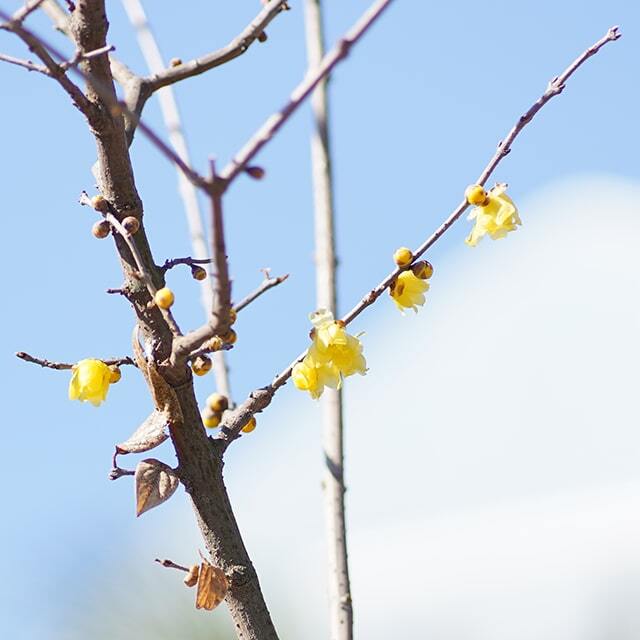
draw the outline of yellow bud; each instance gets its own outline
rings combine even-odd
[[[212,366],[212,362],[210,358],[206,356],[202,355],[196,357],[193,361],[191,365],[192,370],[195,374],[199,376],[203,376],[211,370]]]
[[[235,323],[237,320],[237,311],[236,313],[235,309],[231,308],[229,312],[229,316],[231,324],[235,324]]]
[[[216,335],[212,338],[204,345],[207,350],[213,351],[217,351],[221,350],[224,345],[221,337]]]
[[[91,204],[94,209],[103,213],[108,211],[109,205],[108,201],[101,195],[96,195],[91,198]]]
[[[250,420],[241,428],[242,432],[249,433],[256,429],[256,421],[255,417],[252,416]]]
[[[109,222],[105,220],[98,220],[92,227],[92,233],[96,238],[100,239],[104,239],[110,234],[111,226]]]
[[[411,268],[415,276],[421,279],[428,279],[432,276],[434,271],[431,263],[425,260],[417,262]]]
[[[127,216],[122,220],[122,225],[127,233],[131,235],[135,234],[139,230],[140,226],[140,222],[136,217],[132,216]]]
[[[116,365],[111,365],[109,366],[110,372],[110,383],[113,384],[117,383],[121,378],[121,372],[120,368]]]
[[[169,309],[173,305],[175,298],[173,293],[167,286],[158,290],[154,297],[155,304],[162,309]]]
[[[228,408],[229,404],[227,397],[219,393],[212,393],[207,399],[207,404],[210,409],[214,412],[220,413],[224,411]]]
[[[182,65],[183,63],[181,59],[177,57],[175,57],[171,59],[169,63],[170,67],[176,67]]]
[[[192,266],[191,269],[192,277],[198,281],[202,281],[206,279],[207,275],[207,273],[205,269],[199,266]]]
[[[218,427],[221,421],[221,415],[222,414],[208,411],[204,411],[201,416],[203,421],[204,426],[208,428],[214,428]]]
[[[394,261],[398,267],[406,267],[411,264],[413,258],[413,254],[410,249],[405,247],[401,247],[395,251],[393,257]]]
[[[183,581],[187,587],[192,587],[196,585],[198,581],[199,573],[199,565],[192,565]]]
[[[487,193],[481,185],[474,184],[467,187],[465,191],[465,197],[468,203],[476,206],[485,204],[487,200]]]
[[[232,345],[236,343],[237,339],[237,334],[234,329],[229,329],[229,331],[225,334],[221,336],[220,336],[222,340],[225,344],[230,344]]]

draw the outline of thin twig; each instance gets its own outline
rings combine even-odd
[[[200,259],[189,257],[180,258],[167,259],[163,265],[158,269],[163,273],[179,265],[186,265],[191,266],[196,265],[209,264],[213,262],[213,259],[207,258]]]
[[[189,573],[189,568],[185,567],[167,559],[163,559],[163,560],[156,558],[155,561],[156,562],[167,568],[173,568],[185,572]]]
[[[110,471],[108,476],[110,480],[114,481],[122,477],[127,476],[135,476],[135,471],[133,470],[125,469],[116,465],[115,464],[115,455],[114,458],[114,465]]]
[[[268,268],[264,270],[265,277],[261,284],[258,287],[239,302],[233,306],[234,311],[239,312],[249,305],[268,290],[284,282],[289,276],[289,274],[285,274],[281,276],[274,277],[270,277]]]
[[[323,490],[328,558],[329,607],[330,640],[353,640],[353,609],[349,575],[346,530],[346,520],[344,468],[344,426],[342,390],[327,389],[321,400],[323,411],[323,444],[325,464],[322,483]],[[314,121],[314,128],[311,135],[311,150],[315,227],[316,307],[328,309],[337,318],[337,306],[336,257],[334,223],[334,199],[329,138],[329,110],[326,77],[317,86],[310,97]],[[309,68],[313,70],[321,64],[325,53],[321,0],[305,0],[306,44]]]
[[[19,358],[27,362],[33,363],[43,367],[58,370],[69,370],[73,368],[76,363],[55,362],[33,356],[25,352],[21,351],[14,354]],[[127,356],[126,357],[107,359],[99,359],[107,365],[121,366],[126,365],[136,366],[135,362],[131,357]]]
[[[476,183],[484,184],[500,162],[510,151],[513,141],[540,109],[553,97],[561,93],[568,78],[590,57],[596,53],[609,42],[617,40],[621,35],[617,26],[608,29],[607,34],[584,52],[560,75],[550,82],[545,92],[521,117],[499,145],[498,149],[481,173]],[[306,354],[306,349],[273,379],[270,385],[254,390],[244,402],[225,415],[218,438],[225,441],[227,446],[238,437],[242,428],[255,413],[263,410],[269,405],[276,391],[284,385],[291,376],[293,368]],[[380,296],[394,281],[402,269],[396,269],[367,294],[341,319],[346,325],[353,321],[362,311],[375,302]],[[414,253],[415,259],[419,258],[446,232],[469,206],[465,199],[426,240]]]
[[[29,60],[25,60],[4,54],[0,53],[0,60],[14,65],[22,67],[30,71],[35,71],[43,74],[51,77],[51,73],[46,66],[35,63]]]
[[[65,71],[70,68],[75,67],[83,61],[91,59],[108,53],[115,50],[114,45],[106,45],[104,46],[89,52],[85,53],[80,50],[76,51],[75,55],[71,59],[61,63],[60,66]]]
[[[311,93],[320,82],[329,75],[337,64],[347,56],[351,48],[367,31],[393,0],[377,0],[362,16],[348,32],[341,38],[333,49],[325,56],[317,67],[310,69],[300,84],[293,90],[287,103],[277,112],[270,116],[260,128],[220,173],[223,188],[226,188],[282,126]]]
[[[27,2],[24,7],[13,14],[12,20],[16,22],[16,23],[23,22],[33,11],[37,10],[44,1],[45,0],[35,0],[32,2]]]

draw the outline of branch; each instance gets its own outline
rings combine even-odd
[[[35,71],[43,74],[51,77],[51,73],[46,66],[35,63],[29,60],[25,60],[4,54],[0,53],[0,60],[11,64],[25,68],[30,71]]]
[[[183,258],[167,259],[164,264],[160,267],[160,271],[165,272],[179,265],[187,265],[189,266],[205,264],[209,264],[214,261],[210,258],[197,259],[190,257],[185,257]]]
[[[510,152],[512,144],[518,135],[544,105],[555,96],[561,93],[567,80],[585,61],[596,53],[609,42],[616,41],[621,35],[617,26],[608,29],[607,34],[582,53],[564,72],[552,80],[544,93],[518,120],[503,140],[499,143],[497,151],[483,170],[475,183],[484,185],[502,159]],[[218,438],[227,446],[238,437],[242,428],[254,414],[265,409],[270,403],[276,391],[284,385],[291,376],[293,368],[307,354],[306,349],[295,359],[267,386],[253,391],[246,400],[233,411],[226,414],[223,420]],[[380,296],[395,280],[403,269],[395,269],[367,294],[345,315],[340,319],[348,326],[361,312],[376,301]],[[445,220],[422,244],[414,253],[414,261],[422,256],[460,217],[469,206],[465,198]]]
[[[15,353],[15,356],[27,362],[33,363],[43,367],[58,370],[70,370],[76,365],[73,363],[55,362],[33,356],[25,352],[20,351]],[[112,365],[119,366],[128,365],[137,366],[133,359],[127,355],[126,357],[111,359],[100,359],[107,365]]]
[[[325,464],[322,481],[328,554],[329,610],[330,636],[332,640],[353,640],[353,610],[349,576],[346,532],[344,466],[344,427],[342,390],[328,389],[321,400],[323,411],[323,443]],[[336,257],[334,223],[334,196],[329,139],[329,112],[326,77],[312,93],[311,102],[314,120],[314,128],[311,135],[311,151],[315,223],[316,307],[330,310],[337,317]],[[306,44],[309,68],[313,69],[321,65],[324,55],[324,39],[321,0],[305,0]]]
[[[157,71],[149,77],[142,80],[151,94],[161,88],[203,73],[213,68],[224,64],[244,54],[270,23],[284,8],[287,0],[270,0],[244,30],[224,47],[206,55],[161,71]],[[134,13],[133,9],[135,4],[132,0],[123,0],[131,21],[137,29],[145,29],[146,18],[143,13]]]
[[[269,117],[262,126],[236,155],[220,174],[223,188],[227,187],[267,143],[312,92],[331,72],[337,64],[347,56],[352,46],[363,36],[376,20],[389,5],[392,0],[377,0],[362,16],[351,29],[343,36],[332,50],[325,56],[317,67],[308,71],[306,76],[298,86],[292,92],[288,101],[280,110]]]
[[[258,287],[239,302],[233,306],[234,311],[238,312],[242,310],[267,291],[288,279],[289,274],[276,277],[270,277],[268,268],[263,270],[265,277],[259,287]]]

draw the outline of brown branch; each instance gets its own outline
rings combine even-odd
[[[70,370],[76,365],[73,363],[55,362],[33,356],[23,351],[18,351],[15,355],[22,360],[47,368],[58,370]],[[133,359],[127,355],[126,357],[107,359],[99,359],[107,365],[113,365],[117,366],[130,365],[137,366]]]
[[[277,112],[270,116],[260,128],[220,173],[221,185],[225,189],[268,142],[311,93],[332,71],[337,64],[347,56],[351,48],[368,30],[390,4],[392,0],[377,0],[362,16],[355,24],[338,42],[315,69],[310,69],[300,84],[293,90],[287,103]]]
[[[30,71],[35,71],[43,74],[51,77],[51,72],[46,66],[35,63],[29,60],[25,60],[4,54],[0,53],[0,60],[14,65],[22,67]]]
[[[239,312],[249,305],[267,291],[288,279],[289,274],[285,274],[281,276],[274,277],[270,277],[268,268],[263,270],[265,277],[259,287],[258,287],[239,302],[233,306],[234,311]]]
[[[595,43],[574,60],[562,73],[550,82],[544,94],[522,115],[503,140],[499,143],[497,151],[482,171],[475,183],[483,185],[491,175],[501,160],[510,152],[512,144],[518,135],[544,105],[553,97],[561,93],[567,80],[585,61],[596,53],[609,42],[617,40],[621,35],[618,27],[614,26],[608,30],[607,34]],[[306,349],[282,371],[278,374],[270,385],[253,391],[246,400],[233,411],[226,414],[222,422],[218,439],[223,440],[225,447],[238,437],[242,428],[252,415],[265,409],[270,403],[276,391],[284,385],[291,376],[293,368],[307,354]],[[341,320],[347,325],[378,299],[382,294],[395,280],[403,269],[395,269],[357,303]],[[414,253],[415,261],[424,254],[459,218],[469,206],[464,199],[445,220],[420,246]]]
[[[184,258],[166,259],[164,263],[160,268],[161,272],[165,272],[179,265],[186,265],[191,266],[205,264],[209,264],[214,261],[210,258],[206,258],[200,259],[189,257],[184,257]]]
[[[17,23],[23,22],[31,13],[39,8],[43,4],[44,0],[35,0],[32,2],[27,2],[24,7],[12,15],[12,20]]]
[[[155,561],[163,566],[163,567],[176,569],[185,572],[189,573],[189,568],[178,564],[168,559],[160,559],[156,558]]]

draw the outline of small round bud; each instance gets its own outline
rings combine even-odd
[[[92,227],[92,233],[95,238],[102,239],[106,238],[110,234],[111,226],[109,222],[105,220],[98,220]]]
[[[94,209],[103,213],[108,211],[109,205],[108,201],[101,195],[97,194],[91,198],[91,204]]]
[[[255,417],[252,416],[250,420],[242,427],[241,431],[247,433],[249,433],[256,429],[256,421]]]
[[[176,57],[172,58],[171,59],[169,62],[170,67],[177,67],[183,64],[182,60],[180,58]]]
[[[192,276],[195,280],[202,281],[206,279],[207,273],[205,269],[199,266],[195,265],[191,267],[191,272]]]
[[[468,203],[476,206],[485,204],[487,200],[487,193],[481,185],[474,184],[467,187],[465,191],[465,197]]]
[[[235,309],[231,308],[229,312],[229,317],[231,324],[235,324],[235,323],[237,320],[237,311],[236,313]]]
[[[122,374],[120,368],[116,365],[111,365],[109,366],[110,372],[110,383],[113,384],[117,383],[121,378]]]
[[[415,263],[411,268],[415,276],[421,279],[429,279],[433,274],[433,267],[430,262],[423,260]]]
[[[206,401],[209,408],[214,412],[221,413],[227,409],[229,405],[228,398],[220,393],[213,393],[208,397]]]
[[[131,235],[135,234],[139,230],[140,226],[140,222],[136,217],[132,216],[128,216],[122,220],[122,225],[127,233]]]
[[[199,575],[199,565],[192,565],[183,581],[187,587],[192,587],[196,585],[198,581]]]
[[[413,258],[413,254],[410,249],[405,247],[401,247],[395,251],[393,257],[394,261],[398,267],[406,267],[411,264]]]
[[[261,167],[257,166],[249,166],[245,168],[245,172],[254,179],[259,180],[263,179],[266,173],[265,169]]]
[[[204,345],[207,350],[213,351],[217,351],[221,350],[224,344],[221,337],[216,335],[212,338]]]
[[[263,43],[267,41],[268,37],[266,33],[267,32],[262,31],[257,37],[257,40],[261,43]]]
[[[206,356],[202,355],[196,357],[193,361],[191,365],[192,370],[195,374],[199,376],[203,376],[211,370],[212,366],[212,362],[210,358]]]
[[[228,344],[232,345],[236,343],[237,339],[237,334],[234,329],[229,329],[229,331],[225,334],[221,336],[220,336],[224,344]]]
[[[154,299],[156,305],[162,309],[168,309],[174,304],[175,297],[172,291],[167,287],[163,287],[156,292]]]
[[[214,428],[218,427],[221,421],[221,414],[207,410],[201,414],[201,415],[204,426],[208,428]]]

